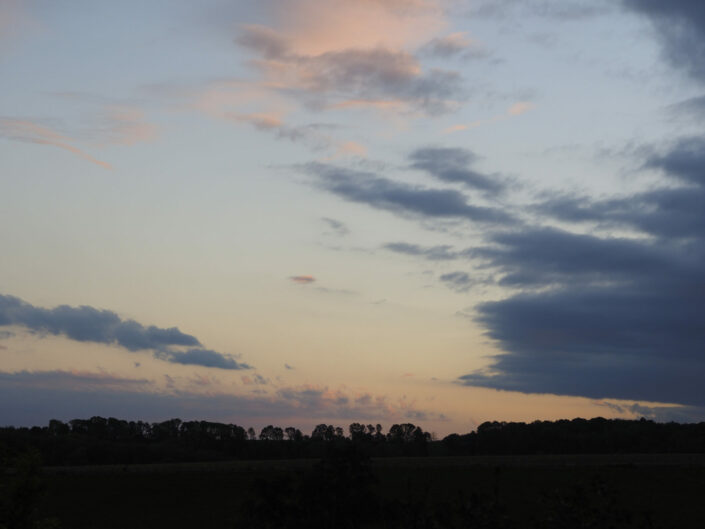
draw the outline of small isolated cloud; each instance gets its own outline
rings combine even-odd
[[[315,186],[349,201],[366,204],[374,208],[385,210],[404,216],[440,220],[463,220],[486,223],[510,224],[515,221],[511,215],[497,208],[472,205],[468,203],[468,197],[458,191],[450,189],[433,189],[404,183],[382,177],[370,172],[354,170],[317,162],[297,166],[299,170],[315,178]]]
[[[177,327],[163,328],[152,326],[145,326],[133,320],[124,320],[113,311],[97,309],[89,306],[71,307],[64,304],[53,309],[38,308],[13,296],[0,295],[0,326],[20,326],[40,335],[60,335],[75,341],[100,343],[108,345],[117,345],[129,351],[152,350],[156,358],[174,363],[197,365],[227,369],[249,369],[247,364],[237,362],[232,356],[205,349],[196,337],[182,332]]]
[[[295,283],[305,285],[310,284],[316,281],[316,280],[313,276],[309,275],[300,275],[296,276],[290,276],[289,279]]]

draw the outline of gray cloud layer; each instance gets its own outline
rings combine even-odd
[[[466,196],[458,191],[447,189],[432,189],[408,184],[381,177],[373,173],[355,170],[317,162],[313,162],[298,167],[301,171],[316,178],[316,186],[351,202],[363,203],[375,208],[391,211],[401,215],[439,219],[457,219],[498,224],[510,224],[514,221],[510,215],[499,209],[468,204]]]
[[[133,320],[124,320],[112,311],[96,309],[88,306],[73,307],[62,305],[52,309],[36,307],[14,296],[0,295],[0,326],[20,326],[39,334],[61,335],[80,342],[91,342],[119,346],[131,351],[152,350],[157,358],[173,363],[188,364],[227,369],[246,369],[250,367],[246,364],[237,362],[231,356],[205,349],[196,337],[184,333],[175,327],[165,329],[154,326],[145,326]],[[189,348],[183,352],[180,347]]]
[[[504,352],[497,356],[488,372],[478,372],[460,377],[465,384],[517,391],[670,402],[698,406],[705,405],[702,381],[705,376],[705,327],[702,316],[705,299],[705,153],[704,140],[689,138],[675,142],[664,154],[648,154],[643,167],[662,172],[671,179],[671,185],[631,196],[600,201],[558,197],[538,207],[545,213],[569,222],[592,222],[623,227],[637,232],[639,238],[619,238],[580,234],[554,229],[532,229],[492,235],[491,245],[473,252],[503,275],[500,283],[520,291],[509,298],[478,305],[477,319]]]
[[[62,371],[21,372],[14,373],[0,372],[0,425],[28,426],[45,424],[52,418],[63,420],[97,415],[146,420],[163,420],[175,417],[186,419],[232,421],[248,426],[252,422],[268,423],[293,420],[309,427],[324,421],[401,421],[413,418],[417,420],[444,420],[445,416],[407,406],[398,406],[388,402],[386,398],[365,393],[352,396],[323,387],[285,387],[269,393],[237,395],[214,392],[206,394],[183,390],[165,393],[154,391],[154,385],[150,380],[125,378],[103,373],[77,373]]]
[[[682,69],[694,78],[700,81],[705,81],[705,4],[700,0],[622,0],[626,7],[649,17],[662,38],[665,53],[668,60],[675,66]]]

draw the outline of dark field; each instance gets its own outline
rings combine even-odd
[[[462,507],[467,513],[457,527],[608,527],[705,528],[705,455],[672,454],[668,455],[490,456],[432,458],[392,458],[373,460],[367,469],[371,474],[365,478],[374,496],[399,515],[419,522],[418,527],[433,527],[432,522],[422,522],[426,512],[440,513]],[[246,506],[257,505],[279,509],[289,493],[304,476],[325,481],[340,478],[321,475],[315,460],[296,460],[121,466],[66,467],[45,469],[42,475],[45,491],[42,503],[44,514],[59,519],[63,528],[90,529],[182,527],[214,528],[234,527]],[[362,522],[361,527],[397,527],[380,515],[378,523]],[[270,519],[261,527],[277,527]],[[335,526],[353,527],[342,522]]]

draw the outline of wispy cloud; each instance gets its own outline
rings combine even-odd
[[[408,184],[381,177],[373,173],[315,162],[297,167],[303,172],[315,178],[315,186],[353,202],[363,203],[375,208],[386,210],[402,215],[438,219],[453,219],[487,223],[510,224],[514,221],[511,215],[497,208],[471,205],[465,195],[455,190],[445,189],[432,189]]]
[[[37,144],[40,145],[48,145],[65,150],[83,159],[106,169],[113,169],[109,163],[97,159],[90,155],[73,144],[73,140],[57,132],[46,126],[34,122],[30,120],[6,118],[0,118],[0,136],[4,137],[11,140]]]

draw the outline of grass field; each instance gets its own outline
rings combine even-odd
[[[705,528],[705,455],[670,454],[666,455],[493,456],[443,458],[400,458],[373,460],[369,468],[376,479],[372,489],[380,497],[422,510],[445,501],[467,501],[473,497],[498,508],[510,527],[544,527],[547,517],[592,516],[591,511],[614,509],[626,513],[634,527]],[[124,466],[68,467],[44,469],[43,478],[46,488],[42,506],[46,514],[58,518],[64,528],[109,529],[176,527],[231,527],[244,505],[264,490],[314,471],[316,460],[295,460]]]

